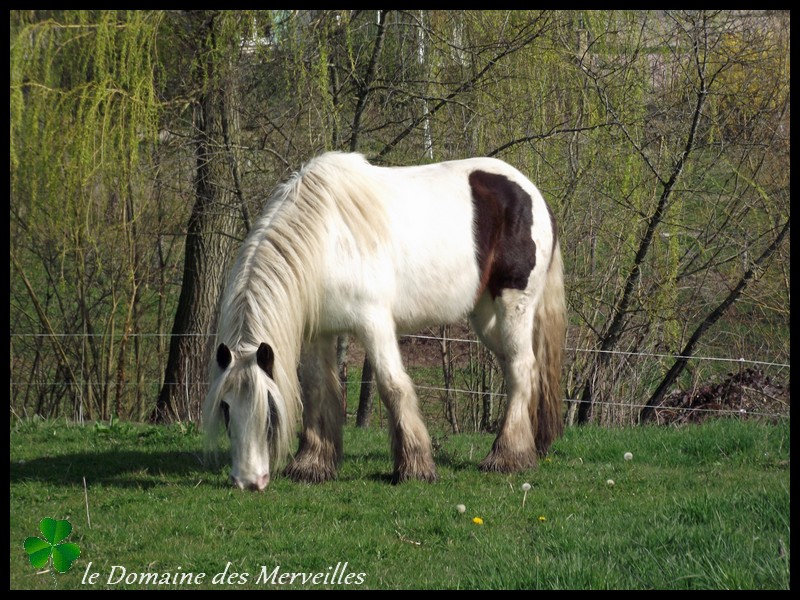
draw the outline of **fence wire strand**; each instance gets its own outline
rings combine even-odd
[[[705,356],[683,356],[679,354],[636,352],[583,348],[565,347],[564,352],[607,354],[627,358],[687,360],[696,361],[723,362],[741,366],[745,365],[790,370],[790,363],[752,359]],[[116,382],[101,382],[85,379],[69,381],[14,381],[12,376],[10,382],[11,390],[32,387],[67,387],[106,386],[110,389],[144,386],[159,389],[164,383],[160,380],[147,380]],[[453,387],[416,384],[416,388],[420,394],[451,394],[503,400],[507,395],[503,392]],[[654,407],[659,409],[697,413],[709,413],[729,415],[756,416],[779,418],[788,416],[788,410],[786,414],[739,409],[664,406]],[[13,358],[13,340],[23,338],[101,338],[109,336],[103,333],[10,333]],[[401,335],[400,340],[406,339],[436,342],[437,344],[448,343],[481,345],[478,339],[418,334]],[[628,410],[646,408],[646,404],[605,400],[591,400],[595,406],[605,406],[618,407]],[[170,338],[175,336],[169,333],[117,333],[115,337],[138,338]],[[373,382],[360,380],[349,380],[345,384],[348,389],[358,388]],[[563,398],[565,403],[576,406],[586,401],[578,398]],[[211,337],[216,334],[178,334],[187,337]],[[190,383],[192,385],[204,385],[207,381]],[[185,381],[171,385],[180,386],[188,385]],[[413,368],[414,364],[406,367]]]

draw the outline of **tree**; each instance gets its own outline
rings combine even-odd
[[[243,32],[241,25],[244,16],[221,11],[190,11],[176,17],[182,40],[194,61],[190,86],[197,93],[193,108],[193,125],[196,162],[195,169],[195,201],[188,224],[181,291],[173,327],[163,386],[151,418],[156,422],[199,419],[199,407],[205,394],[208,364],[212,354],[213,332],[219,299],[226,281],[226,267],[236,247],[240,223],[238,218],[246,208],[242,195],[239,160],[233,149],[238,145],[235,68]]]
[[[691,351],[738,293],[715,304],[714,298],[727,296],[726,287],[736,288],[754,276],[746,261],[741,277],[729,267],[741,263],[734,258],[752,254],[752,249],[729,236],[730,226],[751,228],[769,249],[762,257],[776,252],[772,230],[782,230],[781,219],[767,216],[777,205],[757,207],[752,201],[766,198],[758,182],[766,158],[736,129],[729,128],[730,112],[718,110],[738,94],[727,75],[741,64],[763,62],[763,55],[752,52],[772,36],[770,22],[750,29],[747,15],[705,11],[648,15],[633,39],[598,35],[593,54],[591,46],[579,65],[617,132],[617,142],[626,147],[622,185],[617,184],[619,203],[633,225],[621,225],[618,249],[620,258],[601,287],[595,287],[594,302],[606,312],[592,316],[597,356],[585,364],[576,414],[578,422],[590,421],[596,401],[606,398],[628,368],[609,369],[618,352],[635,353],[647,347],[663,351],[678,346],[687,335],[684,351]],[[777,92],[777,106],[788,100],[787,90],[780,87],[781,69],[770,69],[768,88]],[[682,369],[674,365],[663,380],[656,395],[663,395],[665,385],[672,385]],[[772,128],[779,123],[785,110],[771,110]],[[778,43],[769,43],[771,57],[781,59]],[[736,52],[731,52],[730,38],[745,40]],[[785,189],[777,188],[772,200],[780,201]],[[707,284],[724,281],[722,290]],[[666,49],[658,54],[650,48]]]
[[[31,406],[36,414],[51,416],[63,414],[73,418],[105,418],[122,411],[122,375],[129,360],[127,339],[136,334],[143,305],[152,299],[141,288],[148,275],[145,261],[149,254],[137,228],[151,216],[139,197],[143,188],[139,173],[155,140],[160,109],[153,80],[154,45],[161,16],[157,13],[104,11],[11,11],[11,143],[10,147],[11,197],[11,318],[18,336],[12,372],[26,373],[27,381],[12,393],[15,400],[19,392],[23,412]],[[122,317],[122,341],[116,339]],[[136,368],[141,367],[142,354],[137,354]]]

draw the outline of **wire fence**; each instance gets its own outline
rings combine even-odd
[[[572,380],[579,356],[590,359],[599,354],[607,354],[615,365],[617,383],[607,387],[600,398],[592,400],[595,411],[616,423],[635,422],[634,415],[646,407],[648,392],[669,363],[685,357],[696,367],[690,391],[677,389],[685,398],[709,384],[710,373],[721,374],[721,369],[730,369],[728,375],[756,371],[764,377],[754,385],[739,387],[740,402],[693,402],[660,407],[696,419],[702,416],[755,417],[781,420],[790,416],[788,387],[790,368],[789,362],[697,355],[686,357],[667,353],[608,351],[587,348],[565,347],[565,404],[572,413],[583,402],[577,393],[581,385]],[[423,412],[463,431],[491,429],[501,417],[506,396],[500,368],[476,338],[418,333],[401,336],[400,345],[406,367],[415,383]],[[11,333],[10,410],[15,416],[23,417],[36,410],[30,399],[60,390],[71,390],[78,397],[74,418],[83,419],[84,390],[100,386],[108,397],[134,393],[139,399],[139,408],[130,410],[128,417],[137,420],[143,418],[163,385],[163,372],[151,367],[127,378],[110,377],[104,381],[85,374],[83,359],[70,375],[63,369],[43,369],[40,365],[30,372],[26,360],[15,361],[15,348],[31,340],[41,341],[45,338],[110,338],[108,333]],[[354,413],[363,387],[372,383],[361,379],[362,351],[356,342],[348,356],[344,398],[349,415]],[[172,338],[169,333],[128,333],[126,339],[154,340]],[[206,386],[208,381],[185,381],[174,385],[187,386]],[[377,419],[383,420],[381,404],[376,402]],[[115,337],[117,345],[124,334],[118,332]],[[713,369],[702,369],[703,364],[714,365]],[[206,334],[186,334],[201,337]],[[718,380],[709,385],[721,385]]]

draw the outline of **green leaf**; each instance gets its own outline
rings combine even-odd
[[[36,537],[28,537],[24,542],[24,548],[28,554],[32,554],[41,550],[51,547],[51,544],[40,538]]]
[[[80,550],[78,545],[73,543],[63,543],[53,547],[53,566],[58,572],[63,573],[70,569],[72,562],[80,556]]]
[[[68,520],[57,520],[46,518],[41,520],[40,525],[40,530],[46,539],[52,544],[56,544],[66,538],[71,533],[72,527]]]
[[[73,543],[58,543],[71,533],[72,527],[69,521],[46,518],[40,521],[40,529],[45,539],[34,537],[26,538],[23,544],[33,566],[39,568],[44,567],[52,555],[53,568],[62,573],[70,569],[72,562],[80,556],[80,550],[78,545]]]
[[[35,567],[40,568],[46,565],[52,550],[52,545],[39,537],[28,537],[24,542],[24,547],[29,556],[31,564]]]

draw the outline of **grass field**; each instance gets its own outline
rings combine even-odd
[[[512,476],[478,473],[476,466],[494,439],[487,435],[434,435],[440,482],[391,485],[387,433],[381,429],[345,429],[345,458],[338,480],[314,487],[277,477],[263,494],[244,492],[226,486],[227,466],[207,468],[201,464],[202,439],[192,426],[159,427],[122,423],[79,426],[62,422],[16,422],[10,429],[10,585],[11,589],[190,588],[281,588],[668,589],[788,589],[790,585],[790,427],[788,419],[778,424],[721,420],[699,426],[604,429],[592,426],[569,428],[537,470]],[[66,573],[32,566],[22,542],[29,536],[42,537],[38,525],[44,517],[69,520],[73,530],[64,541],[78,544],[81,554]]]

